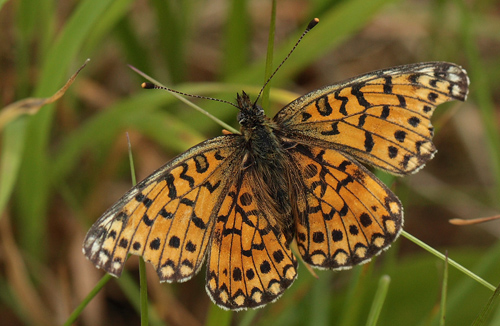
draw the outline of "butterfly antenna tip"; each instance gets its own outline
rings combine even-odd
[[[154,83],[143,82],[141,85],[142,88],[147,89],[152,89],[157,88],[157,85],[153,84]]]

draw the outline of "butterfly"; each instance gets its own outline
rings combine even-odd
[[[271,119],[244,93],[237,95],[238,121],[241,127],[241,134],[225,134],[200,143],[173,159],[130,190],[113,206],[104,213],[90,229],[84,241],[83,252],[96,266],[115,276],[120,276],[128,254],[140,255],[154,266],[161,281],[184,282],[198,273],[206,260],[206,289],[213,302],[222,308],[234,310],[260,307],[279,298],[297,277],[297,260],[289,247],[294,239],[303,261],[317,268],[339,270],[365,263],[389,247],[400,234],[403,224],[403,208],[398,198],[361,163],[401,176],[417,172],[434,156],[436,149],[432,142],[433,130],[430,119],[437,105],[452,100],[464,101],[467,97],[469,81],[466,71],[453,63],[429,62],[400,66],[372,72],[313,91],[289,103]]]

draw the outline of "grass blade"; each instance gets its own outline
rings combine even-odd
[[[500,294],[500,286],[498,286],[493,294],[490,298],[480,314],[474,321],[472,325],[475,326],[481,326],[485,325],[486,319],[490,314],[492,309],[496,303]]]
[[[386,297],[391,279],[388,275],[383,275],[380,279],[376,293],[370,310],[366,326],[374,326],[376,325]]]
[[[449,264],[476,281],[492,291],[495,291],[495,287],[477,275],[467,269],[453,260],[448,258],[444,255],[435,249],[426,244],[420,240],[411,235],[405,231],[402,231],[401,235],[427,251],[444,261],[448,260]]]
[[[446,257],[444,266],[443,277],[443,281],[441,290],[441,294],[440,315],[440,321],[439,325],[441,326],[445,326],[446,308],[447,297],[448,281],[448,256],[447,251],[445,255]]]

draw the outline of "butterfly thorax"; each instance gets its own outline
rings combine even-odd
[[[289,241],[291,241],[293,232],[293,226],[286,222],[294,221],[291,217],[292,213],[292,206],[293,190],[290,184],[290,161],[285,150],[276,133],[277,124],[267,117],[261,107],[251,102],[247,94],[243,92],[242,96],[238,95],[237,100],[240,111],[238,115],[238,121],[241,126],[241,133],[244,139],[245,153],[242,168],[243,172],[250,174],[256,195],[264,214],[268,219],[275,220]]]

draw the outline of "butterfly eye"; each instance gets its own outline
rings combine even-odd
[[[240,111],[237,116],[238,123],[241,125],[246,121],[246,118],[244,117],[244,113],[243,115],[241,111]]]

